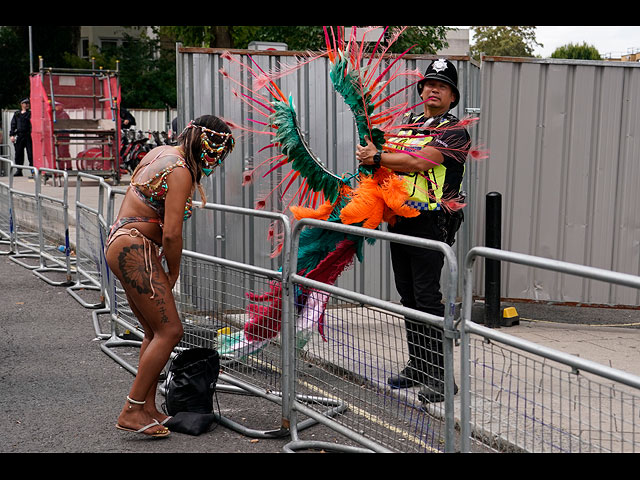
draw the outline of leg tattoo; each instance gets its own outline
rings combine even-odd
[[[118,256],[118,262],[120,270],[122,274],[122,279],[124,283],[128,283],[131,287],[136,288],[139,294],[151,294],[151,288],[149,278],[149,273],[146,267],[144,251],[144,246],[140,245],[132,245],[124,247]]]

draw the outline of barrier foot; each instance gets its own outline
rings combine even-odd
[[[73,285],[73,282],[69,276],[66,268],[62,267],[43,267],[41,268],[37,268],[33,273],[44,281],[50,285],[55,286],[65,286],[65,287]],[[56,281],[49,278],[43,274],[47,272],[54,272],[67,273],[67,280]]]
[[[300,450],[315,450],[330,451],[348,453],[376,453],[372,450],[360,447],[356,447],[345,445],[335,444],[327,442],[297,440],[287,444],[283,447],[283,451],[287,453],[294,453]]]
[[[104,300],[94,303],[89,303],[85,301],[75,292],[81,290],[102,291],[101,287],[94,285],[86,285],[81,283],[77,283],[67,288],[67,292],[83,306],[90,309],[100,309],[105,307],[105,303]]]
[[[100,339],[108,339],[113,335],[110,333],[101,333],[100,325],[98,317],[103,314],[110,315],[111,313],[110,308],[104,308],[97,310],[93,310],[92,314],[92,318],[94,327],[94,331],[96,332],[96,337]]]
[[[22,266],[27,269],[33,270],[41,267],[40,262],[38,265],[34,265],[18,260],[23,258],[26,259],[28,258],[33,259],[40,259],[40,256],[37,254],[23,254],[17,253],[9,257],[12,261]]]
[[[111,338],[100,346],[102,351],[124,368],[135,376],[137,373],[137,368],[129,363],[121,357],[116,354],[112,349],[120,347],[138,347],[141,345],[141,341],[127,340],[123,340],[116,336],[111,336]]]

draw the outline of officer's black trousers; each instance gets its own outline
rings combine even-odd
[[[24,165],[24,151],[27,150],[28,162],[28,166],[33,166],[32,140],[30,135],[18,135],[15,142],[14,146],[15,150],[15,164],[20,165]]]
[[[403,306],[441,317],[445,314],[440,287],[441,272],[444,264],[444,255],[438,251],[391,242],[390,249],[396,287]],[[418,370],[427,375],[425,382],[434,379],[441,381],[444,375],[442,349],[442,330],[424,323],[405,318],[405,323],[410,361]],[[442,241],[443,236],[434,219],[438,212],[422,212],[418,218],[399,218],[395,226],[389,226],[389,232]]]

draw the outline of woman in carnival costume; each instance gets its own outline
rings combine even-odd
[[[217,166],[221,165],[234,146],[234,138],[228,125],[217,116],[205,115],[191,121],[178,138],[178,146],[163,145],[153,149],[144,157],[132,175],[130,184],[117,217],[109,232],[105,254],[109,268],[120,281],[130,306],[144,330],[144,337],[141,344],[138,371],[116,425],[118,429],[158,437],[166,437],[170,432],[164,425],[168,418],[156,408],[156,389],[159,376],[183,334],[183,329],[172,292],[178,278],[183,244],[182,234],[183,223],[192,214],[192,197],[197,186],[204,206],[206,197],[200,182],[203,176],[209,176]],[[166,260],[167,272],[161,265],[162,256]]]

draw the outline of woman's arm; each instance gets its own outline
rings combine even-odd
[[[182,235],[185,205],[188,198],[192,195],[193,189],[193,184],[191,175],[188,169],[184,168],[175,168],[166,178],[167,185],[168,189],[165,201],[165,207],[162,244],[165,257],[169,271],[168,274],[169,281],[172,288],[177,280],[179,273],[183,241]]]

